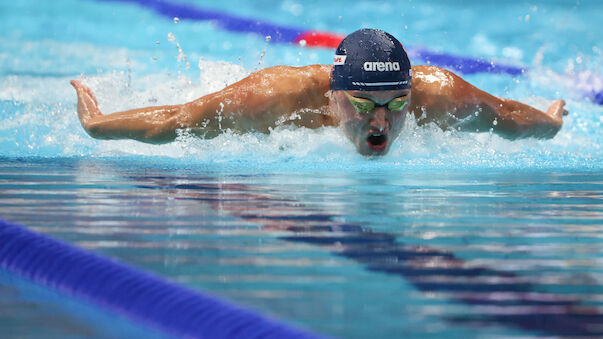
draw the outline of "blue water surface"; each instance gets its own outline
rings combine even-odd
[[[411,119],[387,156],[375,160],[359,156],[338,128],[309,129],[280,126],[268,134],[226,132],[214,139],[200,140],[184,134],[174,143],[158,146],[129,141],[98,141],[85,134],[76,118],[76,96],[68,80],[78,79],[93,90],[104,113],[144,106],[182,103],[218,90],[265,66],[331,63],[333,51],[267,41],[263,36],[224,31],[212,22],[169,19],[129,2],[84,0],[60,0],[49,2],[18,0],[0,3],[0,188],[0,217],[161,275],[200,290],[207,291],[319,333],[346,338],[451,337],[465,338],[599,336],[603,322],[602,257],[603,194],[602,107],[588,99],[588,94],[603,90],[600,1],[509,1],[502,4],[479,1],[352,1],[223,1],[218,3],[187,0],[187,4],[293,27],[323,30],[344,34],[365,26],[386,29],[408,46],[526,67],[526,75],[476,74],[464,76],[471,83],[498,96],[504,96],[546,109],[553,99],[564,98],[570,112],[555,139],[509,141],[492,134],[443,131],[434,126],[417,127]],[[34,292],[35,298],[22,297],[32,289],[12,277],[0,276],[0,332],[23,337],[130,337],[139,333],[127,326],[113,324],[104,314],[80,316],[80,308],[61,307],[57,297]]]

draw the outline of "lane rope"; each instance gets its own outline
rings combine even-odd
[[[165,280],[159,277],[115,260],[103,257],[20,226],[0,219],[0,269],[62,293],[94,304],[105,309],[122,314],[139,323],[180,337],[204,338],[318,338],[318,336],[266,317],[237,305]]]
[[[345,36],[337,33],[322,31],[308,30],[296,27],[281,25],[258,19],[248,18],[199,7],[192,4],[169,0],[96,0],[106,2],[112,2],[133,3],[153,11],[160,15],[171,19],[175,18],[202,21],[210,21],[217,27],[223,30],[236,33],[251,33],[265,37],[270,36],[270,41],[276,43],[292,43],[304,47],[327,48],[336,48]],[[481,73],[506,74],[512,76],[522,76],[530,70],[526,67],[516,66],[482,59],[461,56],[433,51],[420,47],[414,47],[404,46],[411,59],[418,59],[424,63],[437,66],[467,75]],[[599,79],[580,91],[581,97],[603,106],[603,79]],[[569,81],[581,81],[575,77]]]

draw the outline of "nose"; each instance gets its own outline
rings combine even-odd
[[[385,130],[388,124],[388,121],[386,115],[386,111],[384,107],[378,107],[374,112],[369,122],[370,126],[380,130],[381,131]]]

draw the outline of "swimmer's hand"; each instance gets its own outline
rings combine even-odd
[[[78,116],[82,126],[88,134],[94,137],[90,130],[90,121],[94,118],[103,115],[98,108],[98,104],[96,99],[94,95],[90,89],[82,84],[78,80],[73,80],[69,83],[75,88],[78,100],[77,106],[77,110]]]
[[[554,137],[561,128],[563,123],[562,117],[568,115],[568,111],[564,108],[565,104],[566,104],[564,100],[559,99],[554,101],[545,113],[553,119],[553,127],[549,131],[549,133],[543,133],[545,137],[551,138]]]
[[[566,104],[564,100],[558,99],[560,100],[555,100],[548,109],[546,113],[553,118],[559,120],[562,124],[562,116],[566,116],[570,113],[565,109],[564,108],[565,104]]]

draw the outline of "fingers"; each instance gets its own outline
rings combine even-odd
[[[98,103],[96,98],[92,91],[88,87],[84,87],[87,93],[91,98],[94,102],[96,107],[97,105],[98,107]]]
[[[565,100],[555,100],[551,105],[549,108],[546,113],[551,117],[560,121],[561,121],[562,116],[567,114],[564,112],[568,112],[564,109],[565,104]]]
[[[570,113],[565,108],[566,102],[563,100],[558,100],[561,102],[559,107],[560,113],[559,117],[567,116]]]
[[[95,106],[99,106],[96,98],[92,91],[86,86],[84,85],[80,82],[76,80],[71,80],[70,82],[71,84],[75,89],[78,95],[79,100],[80,99],[84,99],[85,98],[81,96],[85,96],[89,97],[87,99],[91,100],[95,105]]]
[[[76,91],[78,100],[77,101],[77,111],[78,117],[81,123],[85,130],[89,132],[89,127],[90,121],[94,118],[103,115],[98,108],[98,105],[95,97],[91,90],[80,82],[76,80],[73,80],[70,82]]]

